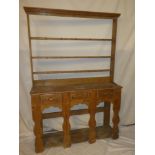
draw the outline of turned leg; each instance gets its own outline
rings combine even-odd
[[[117,95],[117,96],[113,103],[113,117],[112,122],[113,120],[112,136],[113,139],[117,139],[119,136],[119,129],[118,124],[120,119],[119,118],[119,114],[121,99],[121,93],[120,91]]]
[[[109,126],[110,120],[110,109],[111,103],[109,102],[104,102],[104,108],[105,106],[104,114],[104,118],[103,125],[105,126]]]
[[[91,94],[91,100],[89,104],[89,112],[90,116],[89,123],[89,143],[94,143],[96,140],[96,119],[95,121],[96,108],[97,94],[97,92],[96,91],[92,91]]]
[[[62,104],[63,109],[62,107],[64,121],[63,124],[63,132],[64,144],[64,148],[69,147],[71,146],[71,142],[70,129],[69,116],[70,118],[70,100],[69,93],[64,93],[63,96],[63,106]]]
[[[38,153],[42,152],[44,149],[42,135],[43,137],[43,130],[42,119],[42,115],[40,103],[40,99],[39,95],[33,95],[31,96],[32,108],[32,112],[34,123],[34,127],[35,143],[35,152]]]

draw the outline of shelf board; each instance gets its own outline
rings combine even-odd
[[[114,19],[119,17],[120,15],[119,13],[115,13],[99,12],[83,11],[72,10],[58,9],[45,8],[29,7],[24,7],[24,9],[27,14],[36,15],[45,15],[56,16],[67,17],[71,17],[88,18],[105,19]]]
[[[33,56],[32,59],[67,59],[74,58],[72,59],[77,58],[111,58],[111,56]]]
[[[61,37],[30,37],[31,40],[74,40],[81,41],[79,40],[86,41],[112,41],[112,39],[104,38],[67,38],[63,37],[65,38]]]
[[[89,72],[103,72],[110,71],[110,69],[99,69],[97,70],[69,70],[65,71],[67,70],[61,71],[38,71],[32,73],[34,74],[51,74],[64,73],[76,73]]]

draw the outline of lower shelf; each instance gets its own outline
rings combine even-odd
[[[64,146],[63,145],[63,132],[61,131],[53,133],[48,133],[43,135],[43,139],[45,147]],[[81,129],[71,130],[71,138],[72,144],[77,143],[88,141],[88,138],[89,128],[85,128]],[[112,129],[110,126],[98,126],[100,127],[96,127],[96,135],[97,133],[96,139],[102,139],[111,137]]]

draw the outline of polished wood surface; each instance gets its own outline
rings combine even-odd
[[[82,142],[85,141],[89,141],[90,144],[95,142],[97,139],[109,137],[116,139],[119,137],[119,113],[121,101],[121,91],[122,87],[118,85],[114,82],[114,73],[116,42],[117,18],[121,15],[117,13],[91,12],[87,11],[64,10],[58,9],[36,8],[32,7],[24,7],[27,17],[29,46],[30,56],[31,69],[32,83],[32,88],[30,92],[31,96],[32,113],[34,122],[35,148],[35,152],[39,153],[43,151],[45,147],[63,145],[65,149],[66,147],[70,147],[72,143]],[[90,18],[105,19],[110,19],[113,21],[112,30],[112,38],[71,38],[43,37],[31,36],[30,25],[30,15],[46,15],[68,17]],[[33,56],[32,49],[32,40],[66,40],[99,41],[111,41],[111,55],[95,56]],[[103,60],[110,59],[110,68],[95,69],[85,70],[64,70],[38,71],[34,71],[33,60],[36,59],[40,59],[44,60],[49,59],[52,61],[52,59],[58,60],[56,59],[68,59],[68,61],[71,59],[82,59],[84,58],[88,58],[93,60],[95,58],[102,58]],[[54,79],[36,80],[33,75],[44,74],[59,74],[61,78],[62,73],[84,73],[86,72],[109,72],[111,76],[103,77],[78,78],[59,79]],[[43,119],[57,118],[55,117],[63,117],[63,122],[62,127],[63,131],[56,132],[47,134],[43,133]],[[71,115],[81,115],[84,114],[88,114],[90,115],[88,123],[89,128],[73,130],[71,130],[71,125],[69,120]],[[96,127],[96,121],[95,116],[97,112],[104,112],[103,125],[100,127]],[[60,112],[46,113],[42,112],[46,109],[50,107],[56,107],[60,109]],[[71,110],[72,107],[79,104],[84,104],[88,107],[85,109]],[[113,105],[113,114],[114,115],[110,116],[110,109],[112,103]],[[110,121],[110,117],[112,117],[113,126],[112,127],[109,125]],[[104,102],[104,107],[97,107],[102,102]]]

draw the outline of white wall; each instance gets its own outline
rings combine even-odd
[[[33,123],[31,113],[31,108],[30,97],[29,92],[31,88],[31,82],[30,65],[28,45],[28,39],[26,15],[23,9],[23,6],[29,6],[51,8],[66,9],[77,10],[96,11],[109,12],[122,13],[118,21],[117,42],[115,66],[115,82],[123,86],[122,95],[122,104],[120,114],[121,124],[129,124],[134,123],[134,53],[134,0],[84,0],[86,1],[78,0],[48,0],[44,1],[40,0],[20,0],[20,48],[19,52],[20,58],[20,128],[21,134],[32,134]],[[111,23],[109,20],[105,21],[100,20],[80,19],[67,18],[67,22],[66,18],[50,17],[32,17],[31,20],[32,27],[31,31],[34,36],[43,36],[43,32],[47,36],[61,36],[68,37],[66,36],[77,37],[96,37],[100,38],[104,37],[107,38],[111,36]],[[66,55],[97,55],[108,54],[110,51],[110,44],[107,42],[93,42],[68,42],[70,41],[60,42],[55,41],[51,42],[47,41],[48,42],[34,42],[33,44],[34,54],[39,53],[37,54],[57,55],[61,54]],[[109,63],[108,61],[105,62],[98,60],[93,59],[93,63],[87,59],[83,61],[64,61],[62,65],[60,62],[52,61],[54,62],[50,63],[52,69],[95,69],[104,67],[108,67]],[[76,116],[71,119],[71,124],[73,128],[85,127],[89,118],[88,114],[83,116]],[[45,128],[54,128],[60,130],[62,123],[62,119],[57,118],[53,121],[49,120],[45,122]],[[101,76],[104,74],[96,73],[94,74],[73,74],[69,75],[69,77],[82,76]],[[97,114],[96,118],[99,125],[102,121],[102,114]],[[40,62],[36,62],[36,69],[42,69],[40,66]],[[49,63],[44,63],[44,66],[49,67]],[[58,78],[61,76],[54,76],[54,78]],[[61,77],[68,77],[66,74]]]

